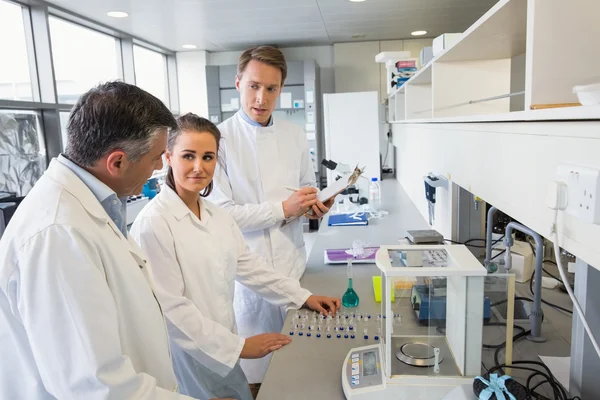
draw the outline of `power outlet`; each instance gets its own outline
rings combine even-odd
[[[567,205],[565,212],[592,224],[600,224],[600,169],[566,164],[563,164],[558,167],[557,174],[557,180],[567,184]]]

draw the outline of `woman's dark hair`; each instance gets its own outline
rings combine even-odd
[[[177,118],[177,129],[172,130],[169,132],[167,148],[171,152],[179,136],[185,131],[189,131],[203,133],[210,133],[215,139],[217,146],[217,156],[219,153],[219,145],[221,137],[221,134],[216,125],[209,120],[192,113],[188,113]],[[177,192],[173,172],[171,166],[169,166],[166,178],[166,183],[173,191]],[[209,196],[213,189],[213,181],[211,181],[207,187],[200,194],[200,196],[205,197]]]

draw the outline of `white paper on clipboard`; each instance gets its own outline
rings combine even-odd
[[[328,200],[333,197],[347,188],[350,184],[347,179],[342,178],[334,182],[318,193],[317,197],[322,203]]]

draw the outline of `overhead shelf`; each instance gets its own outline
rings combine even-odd
[[[572,0],[567,8],[562,0],[501,0],[461,35],[458,41],[427,64],[402,86],[404,91],[396,90],[391,97],[402,95],[402,101],[395,104],[394,122],[401,122],[400,115],[405,121],[459,122],[500,120],[507,121],[598,119],[597,109],[591,108],[557,109],[530,111],[535,108],[577,103],[577,98],[573,91],[573,86],[595,83],[600,80],[597,67],[600,60],[600,47],[573,41],[573,37],[600,37],[600,25],[596,20],[600,12],[600,0]],[[399,112],[400,106],[404,106],[404,112]]]
[[[396,121],[393,123],[419,124],[422,123],[457,123],[512,122],[545,121],[600,120],[600,106],[581,106],[577,107],[571,107],[535,110],[531,110],[498,114],[463,116],[435,118],[406,120],[402,121]]]
[[[420,85],[431,84],[432,80],[432,68],[433,62],[430,62],[423,67],[409,80],[405,82],[404,86],[409,85]]]
[[[464,33],[459,41],[453,46],[437,57],[436,62],[449,62],[506,59],[522,54],[526,52],[527,21],[527,0],[501,0],[469,28]]]

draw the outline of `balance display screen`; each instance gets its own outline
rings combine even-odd
[[[364,353],[363,354],[363,376],[369,376],[376,375],[378,370],[376,360],[376,356],[375,352],[366,352]]]

